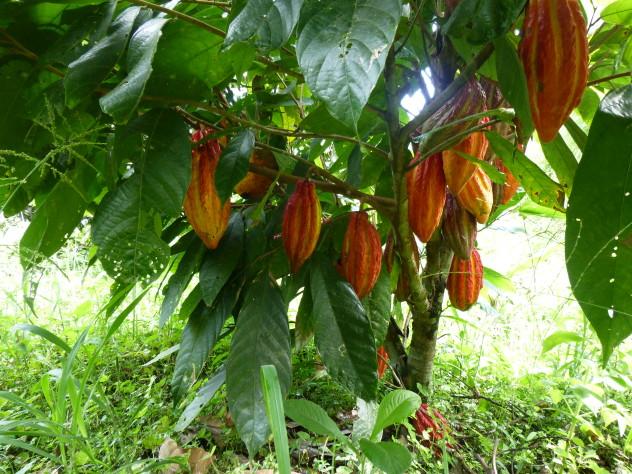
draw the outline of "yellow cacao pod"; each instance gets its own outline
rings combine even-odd
[[[493,204],[493,196],[492,181],[484,171],[477,165],[476,169],[461,191],[457,195],[457,200],[460,205],[476,218],[477,222],[482,224],[486,223],[492,210]]]
[[[314,183],[303,179],[297,183],[295,190],[288,200],[284,212],[282,227],[282,236],[284,247],[290,263],[290,268],[293,273],[298,272],[306,260],[311,256],[317,244],[321,227],[321,208]]]

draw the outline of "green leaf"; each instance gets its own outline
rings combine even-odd
[[[301,17],[308,19],[301,25],[296,49],[299,64],[307,83],[317,97],[324,101],[332,115],[346,125],[355,128],[361,113],[384,67],[387,54],[393,40],[401,15],[401,0],[359,0],[352,2],[333,0],[307,3]]]
[[[83,217],[87,207],[92,201],[97,191],[95,186],[96,174],[95,169],[80,161],[72,171],[66,173],[57,183],[41,204],[37,206],[36,211],[20,242],[20,259],[24,270],[28,269],[42,260],[53,255],[63,246]]]
[[[314,334],[314,320],[313,303],[309,283],[307,282],[303,292],[296,316],[294,333],[295,345],[299,349],[306,345],[307,343]]]
[[[579,303],[602,343],[605,364],[616,346],[632,333],[632,275],[629,271],[632,263],[632,85],[610,93],[606,96],[593,120],[585,150],[576,172],[566,220],[566,263],[572,290]]]
[[[225,382],[226,370],[222,367],[202,388],[200,388],[195,397],[187,407],[186,407],[175,425],[174,430],[180,432],[185,430],[214,396],[217,391]]]
[[[490,284],[498,290],[503,292],[512,293],[516,291],[516,289],[511,279],[504,275],[488,267],[484,267],[483,270],[484,277],[484,281]]]
[[[215,299],[226,283],[239,262],[244,248],[244,224],[243,219],[240,213],[235,213],[231,216],[227,230],[216,250],[209,251],[201,267],[199,276],[202,295],[204,300],[207,305],[212,305]]]
[[[223,151],[219,160],[215,174],[215,183],[219,199],[224,202],[230,197],[236,184],[244,178],[248,172],[249,162],[251,156],[254,150],[255,137],[253,132],[249,129],[245,129],[232,139],[228,145]]]
[[[274,441],[279,474],[290,474],[291,470],[288,442],[282,395],[277,372],[275,367],[271,365],[266,365],[261,367],[260,371],[262,387],[268,420],[272,430]]]
[[[574,177],[577,167],[577,161],[572,152],[566,144],[559,132],[554,139],[546,143],[541,143],[541,146],[547,161],[548,161],[556,175],[562,187],[566,190],[566,194],[570,194]]]
[[[79,58],[69,64],[68,69],[64,78],[65,97],[67,106],[73,107],[86,98],[91,95],[112,70],[122,55],[127,43],[136,19],[141,7],[131,7],[124,10],[116,19],[111,26],[109,35],[99,41]]]
[[[250,0],[229,25],[224,45],[228,47],[237,42],[252,40],[259,49],[266,51],[281,47],[288,39],[298,20],[303,0]]]
[[[318,435],[323,436],[331,437],[343,442],[348,442],[347,438],[343,434],[335,423],[320,406],[308,400],[303,400],[289,399],[285,401],[285,412],[288,417],[308,430]]]
[[[545,353],[553,349],[559,345],[566,343],[581,343],[584,339],[581,335],[574,332],[566,331],[558,331],[545,338],[542,344],[542,353]]]
[[[529,98],[528,94],[526,77],[522,63],[519,58],[514,45],[505,34],[494,41],[496,58],[496,73],[503,96],[514,108],[523,128],[524,135],[528,136],[532,133],[534,128],[530,111]]]
[[[164,298],[160,309],[159,326],[162,328],[174,312],[181,297],[195,273],[199,267],[206,249],[201,240],[195,239],[193,243],[189,246],[179,262],[176,272],[171,277],[164,290]]]
[[[359,442],[361,450],[373,465],[387,474],[399,474],[407,471],[412,461],[412,456],[408,450],[400,444],[395,442],[379,442],[375,443],[362,438]]]
[[[71,350],[70,346],[56,335],[52,333],[46,329],[39,326],[28,324],[15,324],[11,329],[12,332],[19,331],[26,331],[39,336],[45,339],[54,344],[64,351],[64,352],[69,353]]]
[[[370,438],[374,440],[378,433],[385,429],[386,427],[406,421],[421,405],[421,398],[416,393],[406,390],[395,390],[388,393],[383,399],[378,408],[376,421]]]
[[[234,306],[238,296],[238,287],[229,284],[222,292],[213,306],[209,307],[201,303],[191,315],[184,329],[175,365],[173,377],[171,382],[174,404],[178,403],[198,377],[203,366],[218,337],[223,326]]]
[[[619,0],[612,3],[602,10],[601,17],[604,21],[604,22],[629,26],[632,24],[632,0]]]
[[[276,284],[268,278],[264,271],[249,289],[244,299],[243,306],[237,319],[237,326],[232,341],[226,366],[227,374],[227,397],[230,410],[238,432],[252,458],[267,439],[269,427],[266,417],[263,395],[259,374],[262,365],[273,365],[277,370],[282,393],[286,395],[290,385],[291,373],[289,331],[285,306],[282,295]]]
[[[469,154],[456,150],[458,155],[467,160],[478,165],[488,176],[494,183],[503,184],[505,183],[506,179],[505,175],[494,166],[491,164],[483,160],[481,160]]]
[[[521,152],[515,149],[514,145],[510,142],[494,132],[486,132],[486,135],[496,154],[502,159],[503,163],[518,180],[529,196],[533,201],[540,205],[562,211],[564,210],[564,190],[559,184],[555,182],[534,163],[530,160]]]
[[[141,99],[147,82],[152,72],[152,62],[161,34],[162,28],[168,20],[163,18],[154,18],[142,24],[135,32],[130,41],[127,56],[127,77],[117,86],[100,99],[100,104],[103,111],[110,115],[118,122],[126,122],[132,115]]]
[[[315,320],[315,339],[316,345],[331,376],[363,399],[368,400],[374,399],[377,385],[377,367],[375,342],[370,323],[363,306],[348,283],[340,277],[326,257],[322,256],[311,260],[315,263],[311,266],[310,279],[310,287],[314,302],[318,302],[313,308]]]
[[[391,292],[390,277],[384,265],[372,291],[363,301],[367,316],[370,321],[377,347],[382,345],[385,339],[391,314]]]

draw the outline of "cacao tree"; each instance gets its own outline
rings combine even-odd
[[[577,0],[259,0],[209,1],[27,0],[0,4],[0,202],[5,216],[21,215],[30,222],[19,246],[26,279],[62,247],[75,228],[89,224],[93,246],[88,258],[101,265],[114,282],[107,314],[112,314],[136,286],[160,285],[164,297],[158,318],[161,326],[174,316],[186,321],[172,379],[174,403],[179,403],[195,380],[217,340],[234,330],[226,368],[211,380],[214,392],[225,378],[229,406],[238,431],[252,454],[269,434],[258,369],[274,364],[285,393],[291,382],[291,350],[313,339],[329,374],[362,399],[373,400],[387,358],[399,381],[414,390],[430,386],[440,317],[448,303],[463,311],[475,304],[483,281],[485,258],[475,248],[477,225],[488,225],[524,200],[566,215],[567,266],[572,289],[603,346],[603,363],[632,331],[632,278],[626,270],[632,262],[632,180],[628,179],[632,155],[632,22],[627,1],[581,3]],[[546,160],[538,160],[530,149],[539,142]]]

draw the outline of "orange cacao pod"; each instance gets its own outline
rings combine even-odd
[[[493,162],[494,166],[500,171],[505,174],[505,183],[501,184],[495,183],[492,184],[494,206],[503,205],[510,201],[515,194],[519,186],[519,182],[511,172],[504,165],[500,159],[495,159]]]
[[[456,256],[453,257],[447,281],[447,288],[449,297],[453,306],[460,310],[464,311],[470,308],[477,300],[481,289],[483,285],[483,268],[479,253],[476,249],[473,249],[469,259],[463,260]]]
[[[445,239],[453,251],[455,255],[462,259],[469,259],[475,244],[477,233],[476,219],[468,211],[461,207],[453,196],[450,193],[447,198],[444,213],[444,219],[442,227],[442,232]]]
[[[249,171],[242,180],[238,182],[235,188],[235,192],[245,198],[254,199],[261,199],[266,193],[273,181],[271,178],[257,174]],[[279,169],[273,154],[268,150],[256,150],[250,159],[250,163],[272,169]]]
[[[441,154],[435,154],[426,159],[407,173],[408,211],[410,226],[412,230],[422,242],[428,242],[440,223],[446,196],[446,187]],[[420,156],[417,154],[416,159]]]
[[[186,217],[196,233],[208,248],[215,250],[227,228],[231,210],[230,200],[222,204],[217,194],[215,184],[215,173],[221,154],[221,147],[218,140],[212,139],[192,149],[192,177],[185,198],[183,207]],[[196,131],[192,135],[192,142],[197,143],[211,132],[210,128]]]
[[[382,378],[388,367],[389,355],[384,346],[380,346],[377,351],[377,366],[378,378]]]
[[[380,274],[382,255],[380,236],[376,228],[369,222],[367,212],[351,212],[342,247],[342,251],[339,263],[339,270],[351,285],[359,298],[363,298],[370,293]]]
[[[489,145],[487,138],[483,132],[474,132],[467,137],[455,147],[443,153],[443,168],[447,185],[450,190],[456,195],[460,192],[479,166],[463,157],[456,152],[461,152],[469,155],[481,160],[485,159]]]
[[[476,166],[476,169],[461,191],[457,196],[458,203],[475,217],[478,222],[482,224],[486,223],[492,210],[493,204],[493,198],[492,181],[486,173],[480,167]]]
[[[588,51],[586,23],[578,0],[530,0],[526,12],[523,27],[523,35],[519,48],[519,53],[526,75],[532,119],[541,141],[547,142],[553,139],[574,108],[580,103],[586,85],[588,72]]]
[[[304,180],[297,182],[294,192],[288,200],[284,212],[282,227],[282,236],[284,247],[290,263],[292,273],[298,272],[304,263],[312,254],[318,241],[321,225],[321,208],[314,183]]]

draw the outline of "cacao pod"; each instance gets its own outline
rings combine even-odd
[[[500,171],[505,174],[505,183],[501,184],[495,183],[492,184],[494,208],[500,205],[503,205],[510,201],[515,194],[520,184],[513,174],[506,168],[500,159],[495,159],[493,162],[494,166]]]
[[[553,139],[572,111],[580,102],[587,82],[588,68],[588,48],[586,23],[578,0],[530,0],[526,12],[523,27],[523,35],[519,47],[519,53],[526,75],[532,119],[541,141],[547,142]]]
[[[254,199],[261,199],[266,193],[273,181],[271,178],[257,174],[249,171],[244,178],[238,182],[235,188],[235,192],[245,198]],[[250,159],[250,163],[264,167],[276,170],[278,166],[274,157],[273,153],[268,150],[256,150]]]
[[[445,239],[453,251],[455,255],[462,259],[469,259],[475,244],[477,233],[477,228],[476,219],[466,210],[459,205],[456,199],[450,194],[448,194],[444,212],[444,219],[442,227],[442,232]]]
[[[483,132],[474,132],[467,137],[455,147],[443,153],[443,168],[447,185],[450,190],[456,195],[460,192],[479,166],[477,164],[462,157],[456,152],[461,152],[481,160],[485,159],[489,146],[489,142]]]
[[[295,190],[288,200],[284,212],[282,227],[282,236],[284,247],[290,263],[290,268],[293,273],[298,272],[304,263],[312,254],[318,241],[321,225],[321,208],[314,183],[306,180],[301,180],[296,185]]]
[[[192,174],[190,183],[187,190],[183,206],[187,219],[196,233],[208,248],[215,249],[218,245],[227,228],[231,210],[229,199],[222,205],[217,193],[215,185],[215,172],[222,152],[219,140],[212,139],[192,149]],[[210,128],[196,131],[192,135],[192,143],[198,143],[211,132]]]
[[[360,211],[350,213],[348,225],[344,237],[339,265],[339,270],[351,285],[359,299],[363,298],[370,293],[378,278],[381,270],[382,253],[380,237],[376,228],[370,223],[366,212]]]
[[[389,357],[388,353],[384,347],[385,346],[380,346],[377,350],[377,368],[378,378],[382,378],[388,367]]]
[[[450,99],[433,114],[429,119],[425,121],[420,131],[421,132],[419,149],[424,153],[434,150],[438,152],[443,150],[435,150],[438,146],[449,141],[452,137],[474,126],[478,123],[478,119],[474,118],[454,125],[447,125],[452,122],[486,110],[486,99],[485,94],[479,82],[473,77]],[[435,131],[438,127],[447,126],[445,129]]]
[[[475,217],[478,222],[482,224],[486,223],[492,210],[493,204],[493,197],[492,182],[488,175],[480,167],[476,166],[474,173],[467,182],[461,191],[457,196],[458,203]]]
[[[460,259],[457,255],[453,256],[447,282],[448,295],[453,306],[462,311],[466,310],[476,303],[481,289],[483,285],[483,268],[479,253],[476,249],[473,249],[469,259]]]
[[[435,154],[426,159],[407,173],[408,209],[408,215],[411,229],[423,243],[428,242],[440,223],[446,196],[446,187],[441,154]],[[419,153],[416,157],[418,160]]]

